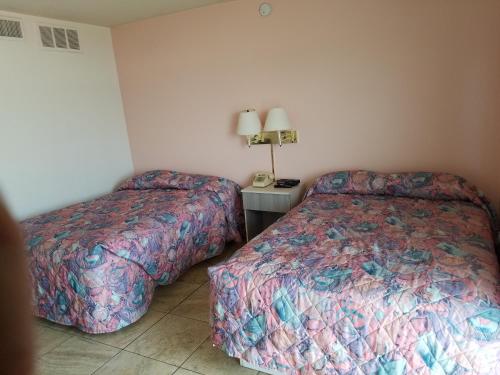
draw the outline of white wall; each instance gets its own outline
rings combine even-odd
[[[110,32],[107,28],[20,15],[0,11],[0,15],[22,18],[25,37],[23,41],[0,40],[0,192],[15,216],[20,219],[76,202],[94,197],[109,191],[123,178],[131,174],[133,170]],[[48,51],[41,48],[36,27],[37,23],[72,26],[78,28],[82,53]]]

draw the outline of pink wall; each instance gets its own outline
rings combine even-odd
[[[483,188],[498,206],[500,199],[500,28],[500,1],[491,0],[425,0],[421,1],[381,0],[271,0],[275,10],[269,18],[260,17],[256,11],[261,0],[240,0],[119,26],[112,30],[134,163],[137,171],[155,168],[167,168],[227,176],[243,184],[248,183],[253,171],[270,169],[269,146],[257,146],[249,150],[235,133],[237,113],[243,108],[254,107],[264,114],[270,107],[280,105],[286,108],[295,128],[300,131],[300,143],[277,150],[277,177],[297,177],[307,180],[331,170],[358,168],[386,171],[425,170],[450,172],[462,175]]]

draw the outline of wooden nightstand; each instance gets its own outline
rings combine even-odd
[[[245,215],[247,242],[257,235],[283,215],[297,205],[301,201],[302,191],[302,185],[300,184],[292,188],[276,188],[272,185],[264,188],[259,188],[250,186],[242,190],[244,211]]]

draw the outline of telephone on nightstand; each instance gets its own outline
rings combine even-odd
[[[275,178],[273,174],[269,172],[257,172],[254,177],[252,185],[255,187],[263,188],[268,186],[272,184],[273,183]]]

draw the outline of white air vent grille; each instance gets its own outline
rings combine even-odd
[[[23,38],[23,34],[21,22],[20,20],[10,19],[0,19],[0,37],[9,38],[21,39]]]
[[[66,36],[65,29],[61,28],[53,28],[56,46],[59,48],[67,49],[67,41]]]
[[[78,31],[73,29],[68,29],[61,27],[43,25],[39,25],[39,28],[41,43],[43,47],[53,49],[64,51],[80,51],[80,44]]]
[[[48,26],[39,26],[39,29],[41,38],[41,42],[43,47],[54,48],[55,46],[54,40],[52,32],[52,28]]]
[[[69,48],[75,50],[80,50],[80,45],[79,40],[78,33],[76,30],[68,29],[66,31]]]

